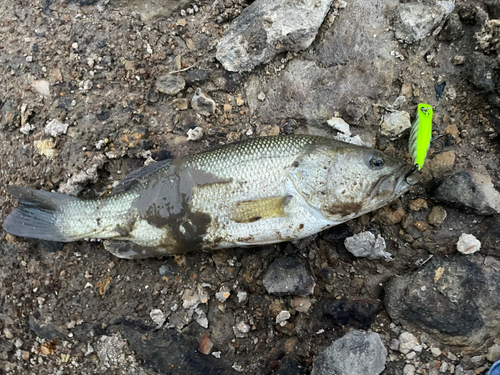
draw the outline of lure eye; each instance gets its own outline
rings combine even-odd
[[[369,163],[372,168],[376,170],[380,169],[384,166],[385,162],[383,158],[379,156],[375,155],[370,158]]]

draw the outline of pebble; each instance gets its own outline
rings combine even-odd
[[[389,348],[394,351],[399,351],[400,344],[399,340],[395,339],[391,339],[391,342],[389,344]]]
[[[293,257],[286,257],[278,259],[271,264],[267,270],[263,278],[263,284],[269,294],[280,295],[296,295],[305,297],[313,293],[315,285],[314,280],[305,267],[300,261]]]
[[[28,123],[27,123],[24,125],[19,129],[22,134],[29,135],[30,132],[36,128],[32,125]]]
[[[430,350],[433,356],[436,358],[440,356],[441,356],[442,353],[440,349],[435,347],[431,347]]]
[[[216,105],[215,101],[210,98],[203,93],[200,88],[197,88],[192,98],[191,103],[192,108],[197,112],[205,116],[208,116],[215,113]]]
[[[194,290],[190,289],[186,289],[183,294],[182,296],[183,302],[183,307],[187,309],[195,308],[200,303],[200,299],[199,296]]]
[[[184,89],[186,84],[184,78],[179,75],[167,74],[160,77],[156,82],[156,90],[171,96],[175,95]]]
[[[463,65],[465,61],[465,56],[461,55],[457,55],[452,58],[452,64],[455,65]]]
[[[414,375],[416,371],[415,366],[414,366],[411,364],[406,364],[403,369],[403,375]]]
[[[157,328],[160,328],[164,323],[166,319],[166,315],[159,309],[154,309],[150,311],[150,316],[153,321],[157,326]]]
[[[189,103],[188,99],[184,98],[177,98],[173,100],[172,103],[177,109],[182,110],[187,110],[189,105]]]
[[[400,344],[399,349],[400,353],[407,354],[411,351],[421,352],[422,347],[419,343],[415,336],[409,332],[404,332],[400,334],[399,339]]]
[[[491,362],[494,362],[498,360],[500,356],[500,345],[496,344],[495,344],[490,347],[489,347],[486,355],[486,359]]]
[[[419,198],[412,201],[411,201],[409,206],[411,210],[415,211],[419,211],[422,209],[427,209],[428,207],[427,202],[426,200],[422,198]]]
[[[188,141],[197,141],[202,139],[204,134],[204,132],[203,128],[199,127],[195,127],[194,129],[189,129],[187,132],[187,137]]]
[[[434,206],[431,211],[427,218],[428,223],[434,226],[439,226],[443,223],[447,216],[447,213],[445,209],[441,206]]]
[[[388,137],[393,138],[401,136],[403,132],[411,127],[410,116],[407,111],[393,111],[395,112],[390,112],[384,115],[382,124],[381,125],[381,134]]]
[[[358,257],[366,257],[373,260],[382,258],[388,261],[392,261],[393,259],[391,254],[385,251],[386,249],[386,244],[384,239],[378,233],[377,238],[371,231],[366,231],[354,235],[345,239],[344,244],[347,250],[355,256]]]
[[[283,310],[277,315],[276,320],[276,324],[280,324],[282,326],[286,325],[287,321],[291,316],[290,312],[285,310]]]
[[[439,369],[440,372],[443,373],[447,372],[449,368],[449,364],[448,363],[443,361]]]
[[[209,333],[205,333],[200,339],[199,343],[200,345],[198,350],[199,350],[202,354],[209,355],[214,345],[212,341],[211,342]]]
[[[230,294],[230,289],[226,286],[222,286],[218,292],[216,294],[217,301],[224,302],[229,298]]]
[[[45,133],[55,138],[56,137],[63,134],[66,134],[67,130],[69,126],[68,124],[64,124],[57,120],[58,119],[54,119],[50,121],[49,121],[45,127]]]
[[[341,118],[337,117],[330,118],[332,119],[327,120],[327,124],[333,128],[334,129],[344,134],[349,136],[351,135],[350,128],[349,124],[346,122]]]
[[[387,352],[379,335],[370,331],[364,332],[365,331],[352,330],[341,338],[335,341],[328,347],[318,351],[313,360],[313,367],[311,375],[328,375],[332,374],[345,375],[355,374],[358,375],[379,375],[385,368]]]
[[[36,80],[31,83],[31,88],[36,92],[46,97],[50,97],[51,96],[50,91],[50,86],[49,81],[45,80]]]
[[[447,151],[449,152],[444,152],[437,155],[433,158],[430,164],[430,167],[434,177],[437,178],[442,178],[446,174],[447,174],[453,170],[454,165],[456,157],[454,151]]]
[[[296,296],[292,299],[291,306],[293,308],[299,312],[307,313],[309,309],[311,306],[311,301],[309,297],[302,297]]]
[[[240,303],[240,304],[246,300],[248,296],[247,292],[241,291],[237,293],[238,302]]]
[[[474,235],[470,234],[462,233],[457,243],[457,249],[460,253],[465,254],[472,254],[479,251],[481,247],[481,243],[480,242]]]
[[[240,321],[237,325],[233,327],[233,331],[236,337],[239,338],[247,337],[248,332],[249,332],[251,327],[243,321]]]

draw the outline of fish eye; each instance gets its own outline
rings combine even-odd
[[[380,169],[384,166],[385,162],[383,158],[382,157],[377,155],[374,155],[370,158],[369,162],[370,166],[374,169],[376,170]]]

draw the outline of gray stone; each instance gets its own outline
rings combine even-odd
[[[203,93],[200,88],[197,88],[192,98],[191,103],[192,108],[197,112],[205,116],[208,116],[215,113],[216,105],[215,101],[210,98]]]
[[[494,362],[498,360],[500,356],[500,345],[496,344],[495,344],[490,347],[489,347],[486,355],[486,359],[491,362]]]
[[[162,76],[157,80],[156,85],[156,90],[163,93],[170,95],[174,95],[178,93],[184,89],[185,85],[185,81],[183,77],[177,75],[167,74]]]
[[[385,364],[387,355],[387,351],[383,344],[379,335],[370,331],[366,332],[360,331],[351,331],[328,347],[322,350],[314,357],[313,364],[312,375],[349,375],[353,374],[360,375],[376,375],[381,373],[385,368]]]
[[[431,6],[419,3],[403,3],[398,6],[394,20],[395,34],[396,38],[407,43],[413,43],[426,37],[434,28],[438,26],[441,21],[454,10],[454,3],[447,1],[437,1],[435,5]]]
[[[264,82],[255,74],[247,80],[245,90],[250,110],[260,115],[262,122],[274,123],[278,119],[292,118],[305,120],[308,125],[322,125],[337,112],[350,125],[359,125],[372,108],[372,104],[389,95],[394,76],[397,72],[394,58],[390,53],[394,48],[393,33],[387,30],[391,25],[387,16],[398,4],[397,0],[382,1],[378,0],[352,0],[333,23],[324,25],[325,32],[313,45],[317,57],[322,66],[313,61],[302,61],[296,58],[290,61],[280,75]],[[265,94],[266,99],[263,103],[256,98],[261,91]],[[375,131],[375,119],[366,122],[366,126],[372,126]]]
[[[284,258],[281,258],[272,263],[266,272],[263,278],[263,284],[269,294],[280,295],[296,295],[305,297],[313,293],[315,285],[314,280],[302,263],[295,258],[291,257]]]
[[[493,257],[483,257],[475,255],[468,257],[457,254],[444,259],[435,257],[416,272],[408,275],[393,278],[386,284],[384,304],[388,313],[395,323],[412,327],[416,330],[422,330],[432,334],[434,338],[444,344],[464,346],[475,352],[486,344],[486,339],[500,335],[500,294],[497,289],[500,282],[500,261]]]
[[[277,54],[288,51],[299,51],[308,48],[313,41],[321,24],[330,7],[332,0],[306,0],[298,2],[293,0],[280,0],[274,1],[256,0],[241,13],[231,24],[218,44],[216,57],[228,71],[250,71],[257,65],[268,62]]]
[[[375,236],[372,232],[366,231],[354,235],[345,239],[344,244],[347,250],[355,256],[358,257],[366,257],[372,260],[382,258],[388,261],[393,260],[392,255],[385,251],[386,247],[385,240],[379,235]]]
[[[395,112],[390,112],[384,115],[382,124],[381,125],[381,134],[385,136],[393,138],[395,137],[399,137],[403,132],[411,127],[410,115],[405,111],[393,111]]]
[[[485,176],[473,171],[463,171],[455,174],[445,179],[434,193],[436,199],[452,204],[457,204],[473,209],[477,215],[490,215],[500,213],[500,193],[494,187],[489,176]]]
[[[66,134],[67,130],[69,126],[68,124],[64,124],[57,120],[58,119],[54,119],[50,121],[49,121],[45,127],[45,133],[53,137],[56,137],[63,134]]]

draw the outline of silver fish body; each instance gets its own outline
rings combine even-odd
[[[403,161],[375,150],[321,137],[295,135],[279,137],[262,137],[227,145],[221,148],[191,156],[153,164],[127,176],[108,197],[92,200],[82,200],[62,194],[45,192],[11,185],[8,190],[19,200],[20,206],[7,217],[3,225],[7,232],[20,236],[67,242],[90,238],[104,239],[107,250],[122,258],[137,258],[154,257],[196,250],[211,250],[239,246],[261,245],[303,238],[386,205],[409,189],[406,177],[411,167]]]

